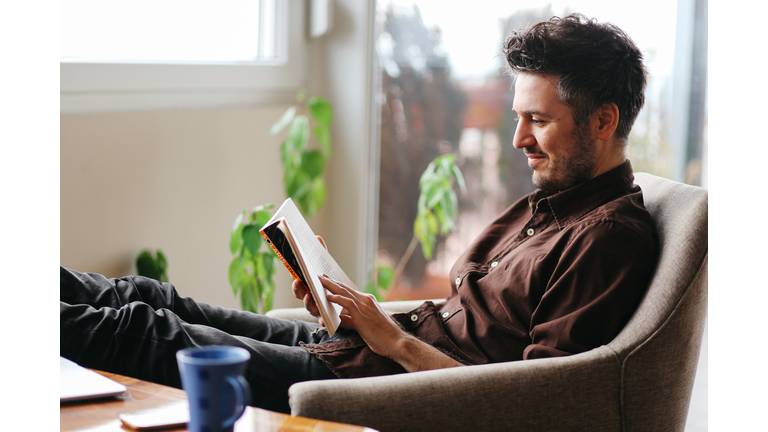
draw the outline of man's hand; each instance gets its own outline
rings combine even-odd
[[[418,339],[406,331],[386,312],[381,308],[373,295],[362,293],[337,281],[332,280],[325,276],[321,276],[320,280],[323,285],[331,294],[326,296],[328,300],[342,306],[341,319],[341,327],[355,329],[374,353],[397,362],[409,372],[459,366],[462,364],[428,344]]]
[[[311,315],[317,318],[321,326],[325,326],[318,308],[309,290],[301,280],[295,279],[292,284],[292,290],[294,295],[297,299],[302,300],[305,307]],[[323,246],[327,249],[327,247],[321,236],[317,236],[317,238]]]
[[[303,301],[304,306],[311,315],[317,318],[321,326],[325,326],[319,310],[309,290],[301,280],[295,279],[292,284],[292,290],[296,298]]]
[[[320,280],[323,285],[330,293],[326,295],[327,300],[343,307],[340,315],[342,328],[351,328],[357,331],[375,353],[383,357],[392,359],[396,356],[393,351],[400,340],[408,335],[390,315],[381,308],[373,295],[362,293],[340,282],[332,280],[326,276],[320,276]]]

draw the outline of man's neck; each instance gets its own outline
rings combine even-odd
[[[595,162],[595,169],[592,176],[594,178],[619,166],[627,160],[626,151],[626,146],[612,137],[609,141],[601,141],[596,144],[598,150]]]

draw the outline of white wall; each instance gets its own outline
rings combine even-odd
[[[229,232],[239,211],[259,204],[283,202],[283,196],[277,138],[268,136],[267,129],[286,107],[264,107],[247,109],[73,114],[61,115],[61,180],[60,259],[62,265],[83,271],[94,271],[111,277],[135,273],[134,260],[139,251],[145,247],[162,249],[169,260],[169,278],[183,295],[231,307],[238,305],[228,285],[227,271],[231,256],[228,247]]]

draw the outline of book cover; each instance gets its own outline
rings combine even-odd
[[[260,231],[267,243],[275,253],[291,274],[294,279],[300,279],[308,287],[308,283],[301,270],[300,266],[291,246],[285,234],[285,227],[278,226],[282,223],[284,225],[284,219],[280,219],[264,226]]]

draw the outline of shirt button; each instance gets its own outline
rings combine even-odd
[[[494,268],[499,264],[498,261],[493,261],[495,262],[492,262],[490,266],[492,267],[490,268]]]
[[[450,316],[450,313],[448,312],[444,312],[442,315],[443,318],[446,318]]]
[[[461,278],[459,277],[457,277],[455,281],[455,283],[457,286],[460,285],[461,281]]]
[[[529,228],[527,231],[527,235],[529,236],[533,236],[535,232],[533,228]]]
[[[413,314],[412,316],[411,314],[410,320],[414,322],[418,321],[418,317],[419,318],[417,314]]]

